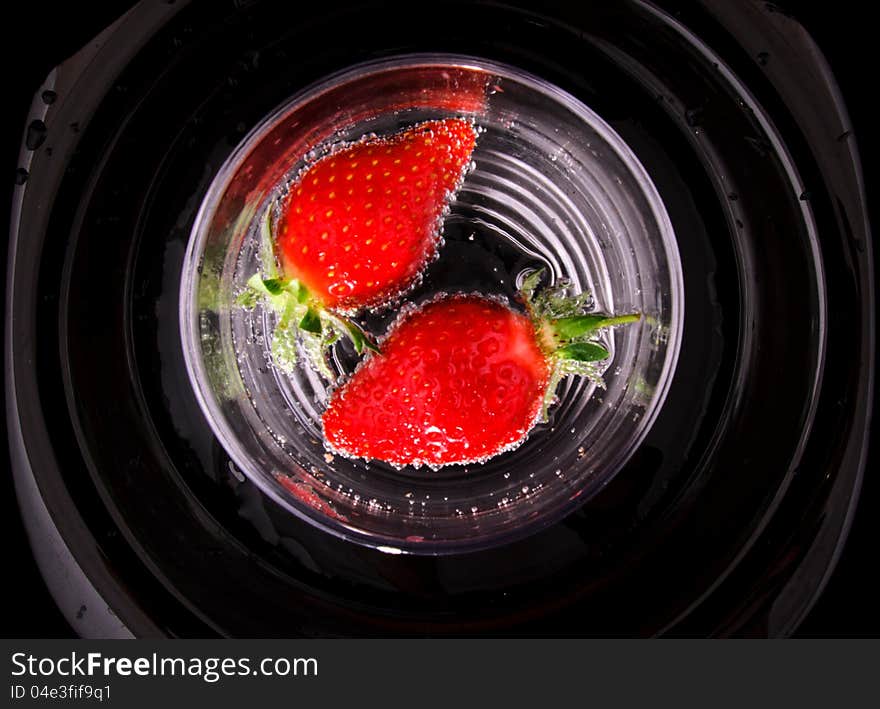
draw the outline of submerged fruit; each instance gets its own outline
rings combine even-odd
[[[398,465],[423,463],[433,465],[485,458],[520,440],[537,419],[550,373],[544,355],[537,345],[529,319],[492,300],[471,296],[451,298],[431,303],[399,324],[383,343],[383,354],[370,358],[333,398],[323,418],[326,439],[334,449],[359,457],[383,460]]]
[[[454,295],[433,301],[397,322],[383,342],[382,352],[367,359],[347,383],[334,393],[323,416],[325,439],[331,448],[352,457],[383,460],[394,465],[432,466],[483,461],[521,443],[546,410],[561,378],[571,373],[599,377],[596,362],[610,355],[594,338],[599,329],[638,320],[637,314],[613,318],[599,314],[572,313],[572,300],[553,296],[533,296],[537,277],[523,286],[529,314],[522,314],[497,301],[477,295]]]
[[[472,123],[458,118],[421,123],[387,138],[365,140],[335,152],[311,165],[290,189],[279,225],[278,247],[285,274],[300,281],[324,306],[348,311],[378,304],[409,286],[437,251],[441,214],[463,176],[475,144],[476,134]]]
[[[422,122],[388,137],[365,139],[337,150],[308,166],[291,186],[276,222],[269,211],[262,231],[269,245],[265,250],[268,276],[254,275],[238,302],[248,307],[261,298],[280,314],[273,336],[273,355],[277,365],[290,370],[295,359],[298,338],[302,339],[312,364],[328,378],[333,377],[323,357],[326,350],[339,336],[350,337],[359,352],[372,345],[366,334],[345,314],[386,303],[412,285],[438,250],[443,212],[463,178],[475,145],[476,131],[472,123],[461,118]],[[275,261],[276,255],[282,268],[279,273]]]

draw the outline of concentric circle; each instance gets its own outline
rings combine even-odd
[[[210,426],[233,460],[261,489],[293,513],[334,534],[387,551],[435,554],[483,548],[521,537],[559,519],[592,496],[617,473],[647,433],[665,397],[680,347],[683,312],[682,274],[674,234],[664,206],[647,173],[622,139],[594,112],[563,90],[513,67],[465,56],[412,55],[361,65],[323,80],[290,100],[259,124],[240,144],[214,178],[194,224],[181,283],[181,330],[189,377]],[[290,375],[273,366],[269,350],[275,315],[261,307],[249,312],[234,305],[234,296],[252,274],[265,268],[266,216],[274,210],[287,184],[315,155],[368,134],[384,135],[413,122],[461,115],[474,120],[480,131],[473,166],[447,216],[440,255],[405,300],[413,306],[446,292],[475,292],[506,298],[514,308],[516,287],[526,272],[545,266],[553,281],[570,280],[574,291],[591,293],[592,308],[607,312],[641,312],[642,323],[608,333],[606,344],[612,353],[601,388],[586,380],[565,380],[550,421],[537,427],[520,447],[480,464],[431,470],[395,469],[381,462],[352,460],[328,453],[321,438],[320,415],[329,393],[324,379],[306,367]],[[363,314],[362,324],[376,334],[384,332],[397,314],[398,306]],[[338,344],[333,363],[344,378],[357,362],[353,352]]]
[[[319,6],[262,0],[246,3],[140,4],[89,48],[90,61],[65,63],[45,87],[57,96],[44,117],[46,143],[27,155],[28,181],[16,190],[7,308],[7,388],[16,481],[35,486],[76,563],[115,614],[135,634],[199,637],[460,635],[784,635],[791,632],[815,599],[835,562],[858,496],[873,389],[874,315],[870,232],[852,128],[827,65],[801,25],[770,3],[676,3],[674,16],[647,2],[533,4],[475,0],[463,15],[438,12],[421,28],[412,22],[411,2],[363,0]],[[249,130],[306,85],[378,57],[439,50],[492,59],[547,79],[597,112],[632,149],[658,189],[674,227],[684,277],[685,313],[679,358],[662,408],[636,451],[600,493],[534,535],[470,554],[390,555],[319,529],[304,510],[293,514],[240,471],[208,424],[188,376],[179,327],[181,279],[193,224],[213,180]],[[489,279],[512,250],[473,260],[464,191],[446,224],[446,256],[473,269],[471,280]],[[90,612],[71,621],[79,631],[95,628]],[[476,189],[480,165],[468,181]]]

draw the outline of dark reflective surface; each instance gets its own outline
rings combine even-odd
[[[848,447],[858,427],[862,371],[847,364],[863,344],[865,272],[859,270],[858,227],[837,194],[832,172],[821,170],[808,138],[752,64],[742,63],[750,87],[773,116],[808,190],[796,189],[756,112],[706,58],[665,21],[634,5],[552,9],[555,19],[495,8],[469,7],[467,28],[453,14],[403,42],[386,7],[324,17],[281,21],[289,11],[267,2],[227,11],[231,19],[209,17],[206,5],[187,8],[130,63],[85,130],[54,207],[39,268],[36,350],[42,411],[54,454],[65,463],[61,481],[132,599],[172,634],[291,635],[421,633],[607,634],[780,632],[804,609],[804,599],[785,597],[783,588],[805,563],[825,517],[846,513],[854,475]],[[682,354],[667,404],[641,450],[603,493],[562,523],[505,549],[442,559],[393,557],[335,540],[280,511],[237,475],[200,416],[182,366],[177,321],[178,273],[190,226],[212,172],[252,124],[286,96],[329,71],[382,54],[428,49],[456,51],[507,61],[559,84],[593,108],[629,142],[661,192],[678,235],[685,277],[686,323]],[[832,314],[823,368],[818,314],[823,297],[804,202],[814,214]],[[713,39],[724,36],[715,22],[688,5],[681,19]],[[820,396],[813,391],[820,368],[823,376]]]

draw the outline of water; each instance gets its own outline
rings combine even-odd
[[[225,358],[231,380],[240,381],[244,398],[224,409],[251,461],[238,460],[245,475],[292,476],[344,514],[347,524],[406,541],[419,536],[434,540],[511,527],[582,495],[585,487],[598,486],[618,469],[646,430],[671,369],[678,343],[657,336],[681,315],[673,307],[680,275],[670,227],[652,185],[624,144],[595,114],[557,89],[498,72],[489,81],[488,104],[474,117],[480,132],[471,167],[445,217],[438,258],[428,266],[421,281],[402,298],[382,308],[359,315],[358,322],[376,337],[381,336],[405,307],[412,307],[445,293],[479,293],[505,299],[513,308],[521,308],[515,297],[524,274],[544,267],[546,284],[570,279],[573,292],[590,292],[589,309],[612,313],[641,312],[642,322],[602,334],[612,356],[605,364],[605,390],[598,396],[596,383],[583,378],[567,378],[560,384],[549,422],[537,424],[523,444],[480,464],[447,466],[435,471],[327,455],[320,420],[332,385],[306,365],[289,374],[273,366],[270,349],[275,314],[267,309],[232,309],[216,323],[222,338],[210,352]],[[243,240],[232,242],[221,267],[223,288],[238,292],[253,273],[262,270],[260,229],[264,215],[282,199],[285,189],[309,161],[338,145],[372,134],[385,135],[421,121],[464,115],[445,106],[355,112],[365,119],[340,123],[297,155],[284,157],[285,170],[263,169],[277,178],[262,200],[251,209]],[[345,340],[334,346],[331,364],[343,382],[360,359]],[[211,324],[201,332],[216,340]],[[212,270],[209,253],[203,275]],[[251,175],[246,162],[238,174]]]
[[[561,175],[548,175],[535,167],[549,160],[551,167],[558,161],[559,149],[547,144],[536,130],[520,138],[511,125],[500,128],[481,126],[472,164],[445,217],[441,232],[441,248],[416,286],[378,309],[362,312],[358,322],[379,339],[404,312],[448,293],[477,293],[497,297],[519,310],[523,310],[516,293],[524,275],[543,267],[551,284],[563,278],[571,279],[573,292],[591,293],[590,311],[600,310],[612,295],[599,290],[607,273],[596,231],[565,189]],[[251,359],[265,363],[258,368],[259,375],[272,376],[289,410],[294,413],[301,436],[285,437],[277,431],[286,429],[282,422],[266,420],[267,430],[287,453],[296,459],[302,433],[312,440],[322,440],[320,418],[333,385],[307,366],[303,352],[300,358],[301,365],[292,373],[272,365],[270,347],[276,316],[270,309],[260,308],[245,317],[245,338],[235,338],[239,364],[246,371]],[[552,407],[548,423],[540,423],[523,444],[527,446],[566,426],[576,438],[579,427],[568,425],[577,415],[577,404],[588,402],[597,384],[585,379],[572,379],[560,385],[560,403]],[[238,269],[243,274],[267,270],[260,249],[260,220],[256,221],[249,235],[251,247],[243,250]],[[346,341],[333,347],[330,360],[341,384],[354,371],[361,358]],[[420,478],[440,472],[411,467],[397,468],[380,461],[347,461],[370,470],[370,475],[395,474]],[[444,471],[445,475],[467,474],[470,478],[490,473],[488,461]],[[283,181],[264,208],[277,212],[292,178]],[[249,386],[255,411],[265,410],[264,402],[254,400],[266,386]],[[329,150],[329,145],[305,155],[306,164]],[[614,354],[614,333],[603,333],[603,343]],[[344,491],[356,504],[362,499],[352,486]],[[401,127],[400,115],[388,117],[391,130]],[[376,134],[375,120],[360,128],[368,135]],[[570,171],[573,159],[567,151],[563,163]],[[322,457],[326,465],[336,460],[325,452]],[[508,505],[511,500],[506,494],[496,506]],[[347,132],[346,139],[359,132],[357,126]],[[428,118],[411,116],[414,123]],[[471,512],[476,515],[480,508],[472,505]]]
[[[361,312],[357,322],[379,339],[405,311],[448,293],[478,293],[501,298],[515,309],[524,310],[516,295],[524,276],[541,267],[548,273],[545,283],[556,283],[565,278],[572,282],[572,292],[592,295],[586,311],[613,311],[613,294],[607,286],[610,278],[600,235],[612,231],[599,207],[585,199],[576,186],[571,185],[576,158],[535,130],[509,125],[503,127],[482,125],[472,165],[444,220],[438,257],[429,265],[417,286],[376,310]],[[273,366],[270,347],[276,316],[270,309],[260,307],[244,317],[246,337],[235,338],[239,364],[246,372],[252,359],[261,362],[257,374],[271,377],[296,419],[297,436],[282,436],[287,427],[279,421],[266,420],[267,430],[293,459],[301,453],[301,436],[322,441],[321,416],[333,385],[308,367],[303,353],[295,373]],[[583,378],[570,378],[559,386],[559,402],[550,409],[550,421],[538,424],[523,444],[521,455],[531,458],[539,451],[565,454],[571,441],[583,450],[577,416],[590,401],[597,384]],[[370,475],[409,476],[422,480],[441,471],[409,466],[399,469],[380,461],[338,461],[326,452],[322,456],[323,464],[350,464],[370,471]],[[346,340],[333,347],[330,360],[341,384],[354,371],[361,358]],[[242,275],[266,270],[260,258],[259,219],[249,235],[251,248],[245,248],[238,267]],[[487,476],[509,456],[502,454],[496,463],[472,464],[443,471],[443,476]],[[529,486],[520,485],[495,504],[500,507],[529,492]],[[290,181],[285,179],[265,208],[277,210]],[[257,400],[266,385],[249,386],[255,411],[264,411],[264,403]],[[614,356],[615,332],[606,330],[600,339]],[[362,498],[351,487],[343,491],[357,504]],[[320,465],[311,455],[298,461],[311,467]],[[366,134],[376,134],[375,121],[362,128]],[[309,162],[326,151],[319,148],[305,157]],[[402,118],[396,115],[388,122],[399,129]],[[358,133],[358,126],[347,132],[347,139]],[[470,506],[471,514],[479,513],[479,506]],[[413,122],[428,119],[420,114]]]

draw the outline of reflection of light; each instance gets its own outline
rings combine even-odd
[[[399,548],[387,546],[379,546],[375,548],[381,552],[394,555],[399,555],[405,553]]]

